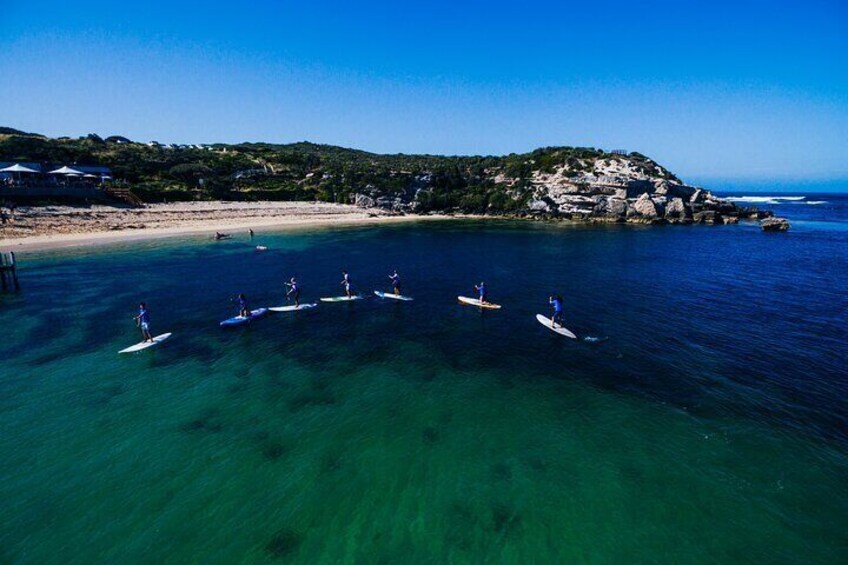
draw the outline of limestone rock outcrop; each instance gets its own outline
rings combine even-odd
[[[762,220],[760,224],[763,231],[770,232],[784,232],[790,229],[790,222],[785,218],[773,217]]]
[[[668,171],[644,156],[635,154],[625,155],[605,153],[594,159],[570,159],[567,163],[533,170],[529,163],[530,172],[515,176],[500,168],[487,169],[477,181],[489,187],[490,194],[500,192],[500,196],[524,202],[524,208],[518,215],[599,222],[623,222],[649,224],[700,224],[717,225],[734,223],[741,219],[765,219],[771,212],[741,207],[704,189],[685,184]],[[399,212],[413,212],[419,209],[421,203],[438,190],[438,176],[435,172],[413,176],[405,187],[385,195],[370,184],[351,196],[352,203],[365,207],[378,207]]]

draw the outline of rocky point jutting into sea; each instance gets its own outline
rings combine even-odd
[[[706,189],[688,185],[654,162],[639,155],[635,159],[629,155],[605,154],[599,158],[582,160],[558,166],[548,173],[538,169],[528,178],[532,191],[526,209],[516,211],[515,215],[547,219],[562,219],[597,222],[653,224],[731,224],[743,219],[757,220],[770,217],[772,212],[741,206],[716,196]],[[387,196],[374,186],[367,186],[363,190],[352,195],[352,202],[361,207],[377,207],[402,212],[417,212],[421,206],[421,195],[431,190],[434,179],[432,174],[424,174],[416,177],[405,191]],[[516,186],[522,179],[505,175],[502,171],[488,171],[495,185],[503,187],[506,193],[517,198]]]

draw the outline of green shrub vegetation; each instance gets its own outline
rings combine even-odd
[[[111,167],[115,178],[128,186],[145,201],[224,199],[243,200],[314,200],[349,203],[353,194],[362,193],[372,196],[403,196],[408,199],[416,195],[422,211],[454,210],[478,213],[509,213],[525,207],[531,195],[530,179],[536,171],[550,173],[564,165],[570,168],[569,177],[590,169],[595,160],[621,158],[598,149],[573,147],[545,147],[529,153],[492,156],[381,155],[353,149],[302,142],[290,144],[248,143],[225,145],[166,147],[129,142],[122,136],[101,137],[95,134],[75,139],[65,138],[53,139],[8,128],[0,128],[0,161],[42,162],[52,165],[103,165]],[[659,177],[677,180],[673,175],[643,155],[632,152],[627,158]]]

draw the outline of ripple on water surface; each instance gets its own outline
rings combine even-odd
[[[845,543],[846,400],[844,319],[848,263],[844,241],[801,230],[782,241],[748,229],[571,229],[561,227],[470,223],[262,235],[271,251],[257,256],[250,242],[164,241],[79,255],[35,255],[23,263],[24,292],[0,303],[0,327],[15,329],[0,346],[5,361],[0,382],[0,499],[0,559],[19,562],[210,561],[560,562],[569,561],[839,561]],[[340,269],[349,268],[362,292],[387,287],[387,273],[398,267],[415,302],[401,304],[371,299],[354,304],[323,304],[312,311],[271,316],[230,332],[216,326],[232,312],[231,297],[244,291],[255,306],[280,303],[283,278],[297,274],[309,299],[337,293]],[[151,304],[154,329],[175,332],[167,343],[139,355],[119,356],[115,352],[139,339],[130,317],[142,298]],[[600,344],[560,339],[534,321],[553,290],[565,294],[568,325],[580,336],[609,336]],[[483,278],[504,310],[484,313],[456,304],[455,297]]]

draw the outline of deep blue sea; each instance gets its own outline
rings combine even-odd
[[[508,221],[453,221],[271,232],[220,242],[193,236],[19,255],[22,292],[0,297],[0,563],[238,562],[345,563],[447,563],[689,562],[846,563],[848,552],[848,195],[798,194],[799,199],[753,197],[793,223],[787,233],[763,233],[754,222],[730,226],[590,226]],[[342,268],[368,298],[353,304],[321,304],[312,311],[271,315],[239,329],[221,329],[218,322],[234,314],[233,296],[244,291],[253,307],[284,304],[284,279],[297,275],[306,301],[339,294]],[[137,355],[119,356],[116,351],[139,340],[132,317],[142,299],[151,309],[154,333],[174,332],[170,341]],[[536,322],[552,291],[565,297],[566,323],[579,339],[559,337]],[[482,279],[502,310],[482,312],[456,303]],[[396,267],[413,302],[395,303],[372,297]]]

